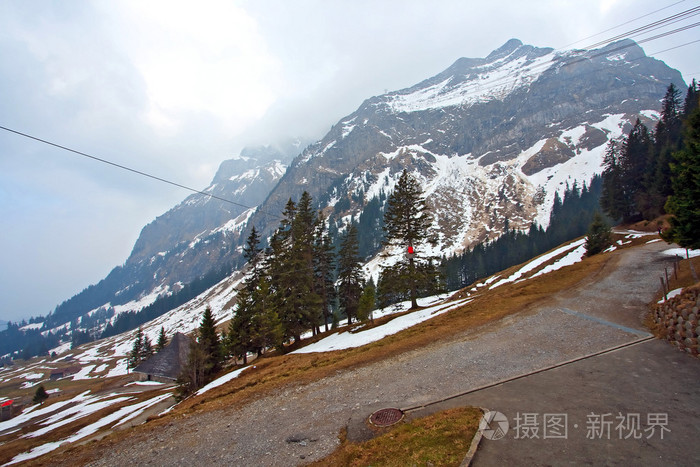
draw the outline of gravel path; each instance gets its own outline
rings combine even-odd
[[[643,331],[640,319],[658,287],[659,277],[669,259],[658,254],[667,245],[654,243],[612,253],[619,257],[588,283],[553,297],[540,308],[508,317],[496,323],[468,332],[453,340],[403,354],[397,358],[341,373],[304,386],[289,388],[243,406],[192,416],[164,428],[157,436],[106,452],[93,465],[181,465],[185,463],[243,465],[297,465],[325,457],[337,447],[339,431],[353,419],[367,416],[374,410],[384,407],[408,407],[433,401],[487,384],[638,339],[640,335],[601,322],[608,321]],[[562,308],[594,317],[599,321],[563,312]]]

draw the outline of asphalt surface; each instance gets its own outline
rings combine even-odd
[[[513,381],[432,406],[430,411],[465,405],[476,405],[504,415],[508,423],[508,431],[502,439],[483,438],[472,462],[473,466],[519,465],[700,465],[700,384],[700,361],[659,340],[649,340],[641,343]],[[499,424],[491,422],[490,427],[496,428]]]

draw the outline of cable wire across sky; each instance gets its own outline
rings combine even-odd
[[[127,171],[158,181],[174,186],[224,202],[244,208],[248,210],[257,208],[249,206],[209,193],[148,173],[120,164],[80,151],[34,136],[0,125],[0,129],[35,141],[67,151],[114,167]],[[280,216],[266,213],[275,217],[280,218]]]
[[[281,216],[261,210],[257,207],[249,206],[149,173],[99,157],[4,126],[0,126],[2,130],[63,150],[130,172],[198,194],[249,210],[256,209],[265,214],[281,219]],[[696,7],[666,17],[631,30],[624,33],[618,34],[585,47],[586,50],[594,49],[613,42],[658,30],[700,14],[700,7]],[[700,22],[686,25],[648,37],[635,40],[636,44],[644,43],[666,37],[700,26]],[[487,91],[498,89],[517,75],[510,73],[490,82],[481,83],[476,91],[479,95]],[[628,21],[570,44],[569,46],[610,31],[681,3],[681,1]],[[549,62],[532,67],[529,71],[530,75],[539,73],[540,69],[549,67],[553,64]],[[561,65],[566,66],[604,54],[603,53],[572,60]],[[665,52],[696,43],[700,40],[696,40],[665,49],[656,53]],[[614,50],[621,50],[636,45],[631,44],[622,46]]]

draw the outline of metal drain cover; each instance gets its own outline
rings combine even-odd
[[[386,409],[381,409],[371,414],[369,418],[369,422],[373,425],[380,427],[390,426],[398,422],[403,419],[404,413],[400,409],[394,408],[384,408]]]

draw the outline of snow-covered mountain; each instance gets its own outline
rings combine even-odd
[[[461,58],[446,70],[414,86],[367,99],[355,112],[338,121],[324,137],[298,153],[285,172],[283,157],[248,153],[222,164],[207,193],[258,208],[256,212],[201,195],[193,195],[143,229],[130,258],[105,280],[114,300],[87,300],[82,313],[111,309],[119,312],[139,309],[164,294],[171,293],[210,270],[240,259],[240,247],[251,225],[268,235],[279,225],[279,215],[289,197],[296,200],[306,190],[335,226],[342,229],[351,218],[357,220],[367,205],[390,193],[404,168],[416,176],[421,183],[434,218],[435,243],[431,253],[449,255],[482,241],[500,236],[507,218],[511,228],[528,228],[534,221],[546,227],[555,192],[564,190],[566,184],[583,183],[599,172],[606,143],[628,131],[638,117],[650,123],[657,117],[661,99],[670,83],[685,87],[679,72],[644,54],[643,49],[628,39],[596,50],[559,51],[534,47],[513,39],[484,58]],[[221,319],[232,297],[233,277],[216,285],[222,294],[211,292],[206,299],[223,308],[214,310]],[[177,311],[180,321],[198,319],[204,302],[182,306]],[[182,318],[185,311],[197,314],[196,318]]]
[[[497,238],[503,231],[505,218],[513,228],[528,228],[534,220],[546,227],[555,191],[564,189],[566,183],[587,182],[599,172],[606,143],[628,131],[639,116],[647,121],[655,118],[668,84],[685,87],[679,72],[648,56],[631,40],[620,41],[598,50],[555,51],[550,48],[537,48],[513,39],[484,58],[461,58],[445,71],[414,86],[368,99],[356,111],[339,121],[324,138],[307,148],[294,162],[262,207],[264,211],[281,212],[287,198],[297,199],[304,189],[320,202],[320,208],[335,208],[331,220],[342,222],[352,216],[357,219],[364,206],[382,192],[390,193],[403,168],[413,173],[422,184],[434,217],[434,228],[439,240],[432,253],[450,254],[487,239]],[[250,221],[264,232],[270,232],[276,223],[258,212]]]

